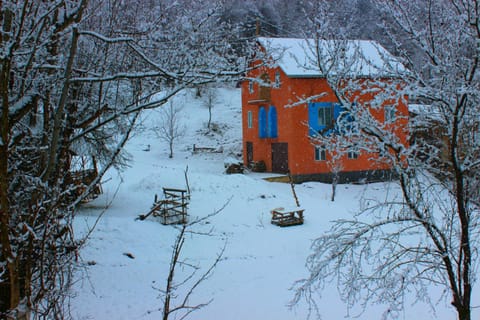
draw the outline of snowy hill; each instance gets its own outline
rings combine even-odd
[[[305,261],[310,252],[311,241],[328,229],[332,220],[354,214],[361,198],[383,198],[389,192],[395,192],[395,184],[340,185],[336,202],[330,202],[330,185],[318,183],[306,183],[295,186],[299,200],[305,211],[305,225],[283,228],[270,224],[270,209],[295,205],[290,185],[262,180],[269,174],[250,173],[230,175],[225,174],[224,162],[241,154],[241,114],[239,89],[217,89],[217,102],[213,109],[212,121],[218,130],[207,133],[205,128],[209,111],[191,90],[177,96],[173,103],[181,108],[180,118],[186,131],[174,145],[174,157],[168,158],[168,145],[159,139],[151,129],[158,125],[159,111],[148,111],[143,117],[142,125],[126,148],[132,158],[131,167],[121,173],[112,170],[105,179],[103,195],[83,207],[76,217],[76,234],[83,235],[87,226],[92,226],[99,215],[103,215],[85,248],[81,252],[82,259],[74,289],[75,296],[72,301],[72,316],[76,319],[157,319],[161,317],[162,291],[165,287],[172,247],[179,231],[174,227],[163,225],[151,217],[143,221],[133,220],[140,214],[149,211],[155,195],[161,193],[163,187],[186,188],[185,173],[186,169],[191,193],[189,212],[191,219],[204,217],[225,206],[220,213],[196,225],[186,238],[182,256],[186,263],[199,267],[198,276],[207,269],[226,245],[222,259],[210,277],[202,282],[191,297],[190,304],[196,305],[212,301],[209,305],[190,314],[188,319],[221,319],[280,320],[305,319],[308,312],[307,306],[301,304],[290,310],[287,305],[294,295],[290,289],[294,282],[306,276]],[[333,283],[322,294],[319,304],[324,319],[354,318],[360,310],[348,310],[341,301]],[[455,315],[446,303],[441,302],[434,315],[426,304],[408,305],[402,319],[454,319]],[[380,319],[384,310],[381,305],[367,308],[359,319]],[[190,274],[191,269],[185,264],[179,268],[175,276],[178,283]],[[222,153],[199,152],[193,153],[193,145],[221,149]],[[179,299],[189,290],[188,282],[177,291]],[[180,302],[174,299],[172,307]],[[416,297],[406,297],[413,302]]]

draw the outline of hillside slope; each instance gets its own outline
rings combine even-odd
[[[225,206],[220,213],[195,226],[186,238],[182,256],[187,264],[180,266],[175,275],[178,284],[191,273],[187,263],[200,268],[198,275],[207,269],[226,244],[222,259],[210,277],[200,284],[191,298],[190,304],[197,305],[212,300],[208,306],[189,315],[188,319],[261,320],[275,319],[280,320],[305,319],[309,310],[303,303],[290,310],[287,305],[294,294],[290,289],[295,281],[306,276],[305,261],[310,252],[311,241],[328,229],[333,218],[351,217],[358,207],[360,199],[380,199],[397,191],[394,184],[340,185],[336,202],[329,201],[330,186],[319,183],[304,183],[295,187],[302,207],[305,208],[305,224],[283,229],[270,224],[270,210],[277,207],[295,205],[290,185],[280,183],[271,183],[263,180],[268,174],[251,173],[228,175],[224,174],[224,162],[241,153],[241,128],[240,93],[238,89],[218,89],[218,101],[213,110],[213,121],[220,130],[205,134],[205,124],[208,119],[208,111],[191,91],[175,97],[174,103],[182,107],[181,118],[185,126],[185,133],[175,144],[173,159],[168,158],[168,146],[158,138],[151,129],[158,124],[159,111],[148,111],[143,118],[143,126],[126,147],[132,158],[131,167],[121,173],[112,170],[106,178],[103,195],[81,208],[76,220],[76,233],[81,236],[103,211],[103,215],[85,248],[81,252],[81,261],[74,289],[75,296],[72,300],[72,314],[75,319],[157,319],[161,317],[162,291],[165,287],[172,247],[178,231],[174,226],[164,226],[151,217],[142,222],[133,220],[140,214],[148,211],[156,194],[160,194],[163,187],[186,188],[185,174],[186,170],[191,191],[190,220],[207,216]],[[324,319],[354,318],[360,310],[348,310],[341,301],[333,283],[323,291],[319,304]],[[407,306],[402,318],[441,319],[454,319],[455,315],[446,303],[441,302],[434,316],[426,305]],[[383,306],[375,306],[367,309],[358,319],[381,319]],[[221,149],[222,153],[192,152],[193,145]],[[179,298],[189,290],[190,281],[176,292]],[[172,305],[180,303],[177,298]]]

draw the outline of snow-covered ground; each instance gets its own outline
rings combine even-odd
[[[335,203],[330,201],[330,185],[312,182],[297,185],[295,189],[302,207],[305,208],[305,223],[300,226],[281,228],[270,224],[270,209],[295,205],[290,185],[262,180],[269,174],[250,173],[229,175],[224,173],[224,161],[237,157],[241,150],[241,117],[239,89],[218,89],[218,103],[213,108],[213,121],[220,130],[205,135],[208,110],[190,91],[175,97],[175,105],[183,106],[180,118],[186,128],[185,135],[176,142],[173,160],[168,157],[168,147],[149,129],[156,125],[159,117],[158,111],[149,111],[144,115],[143,126],[126,147],[132,158],[131,167],[119,174],[113,169],[107,176],[103,195],[83,207],[77,214],[76,233],[80,236],[103,214],[81,254],[83,268],[79,269],[72,299],[72,316],[76,319],[157,319],[161,317],[162,291],[165,287],[172,246],[179,231],[173,226],[164,226],[151,217],[143,221],[135,221],[135,217],[150,210],[155,194],[161,194],[162,187],[186,188],[185,173],[188,166],[188,179],[191,190],[189,212],[191,220],[208,215],[226,206],[220,213],[194,226],[186,238],[182,256],[186,263],[200,267],[197,277],[210,266],[226,244],[225,252],[214,273],[197,288],[189,303],[195,305],[211,301],[209,305],[191,314],[188,319],[222,319],[279,320],[306,319],[307,307],[301,304],[291,309],[287,306],[294,294],[290,289],[294,282],[306,276],[305,261],[310,252],[311,241],[329,228],[332,220],[356,213],[361,197],[380,198],[395,189],[394,184],[340,185]],[[358,310],[348,310],[340,300],[334,283],[323,291],[319,303],[323,319],[353,318]],[[437,313],[433,314],[428,306],[423,304],[407,305],[401,319],[456,319],[453,310],[443,300],[437,307]],[[382,306],[373,306],[360,315],[359,319],[380,319],[383,311]],[[192,153],[193,144],[202,147],[223,147],[223,153]],[[178,284],[192,271],[187,265],[181,265],[175,275]],[[188,283],[177,291],[179,300],[189,287]],[[178,300],[173,300],[172,306],[178,305]],[[144,151],[149,144],[151,151]],[[199,233],[210,233],[208,237]]]

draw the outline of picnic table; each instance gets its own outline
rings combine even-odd
[[[271,211],[272,216],[271,223],[283,227],[288,226],[299,225],[303,224],[304,220],[303,213],[304,215],[304,209],[300,207],[296,207],[286,208],[280,207],[282,208],[276,208]]]

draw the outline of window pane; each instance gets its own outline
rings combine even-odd
[[[332,123],[332,109],[329,107],[325,107],[327,108],[319,108],[318,111],[318,125],[323,126],[330,126]]]
[[[325,124],[326,126],[330,126],[332,123],[332,112],[331,108],[326,108],[324,109],[325,111],[325,115],[326,113],[325,120]]]
[[[325,161],[326,159],[326,150],[322,147],[315,147],[315,160],[318,161]]]
[[[358,157],[358,153],[355,151],[352,151],[348,152],[348,158],[351,159],[357,159]]]
[[[324,108],[319,108],[318,113],[318,124],[321,125],[325,125],[325,119]]]

